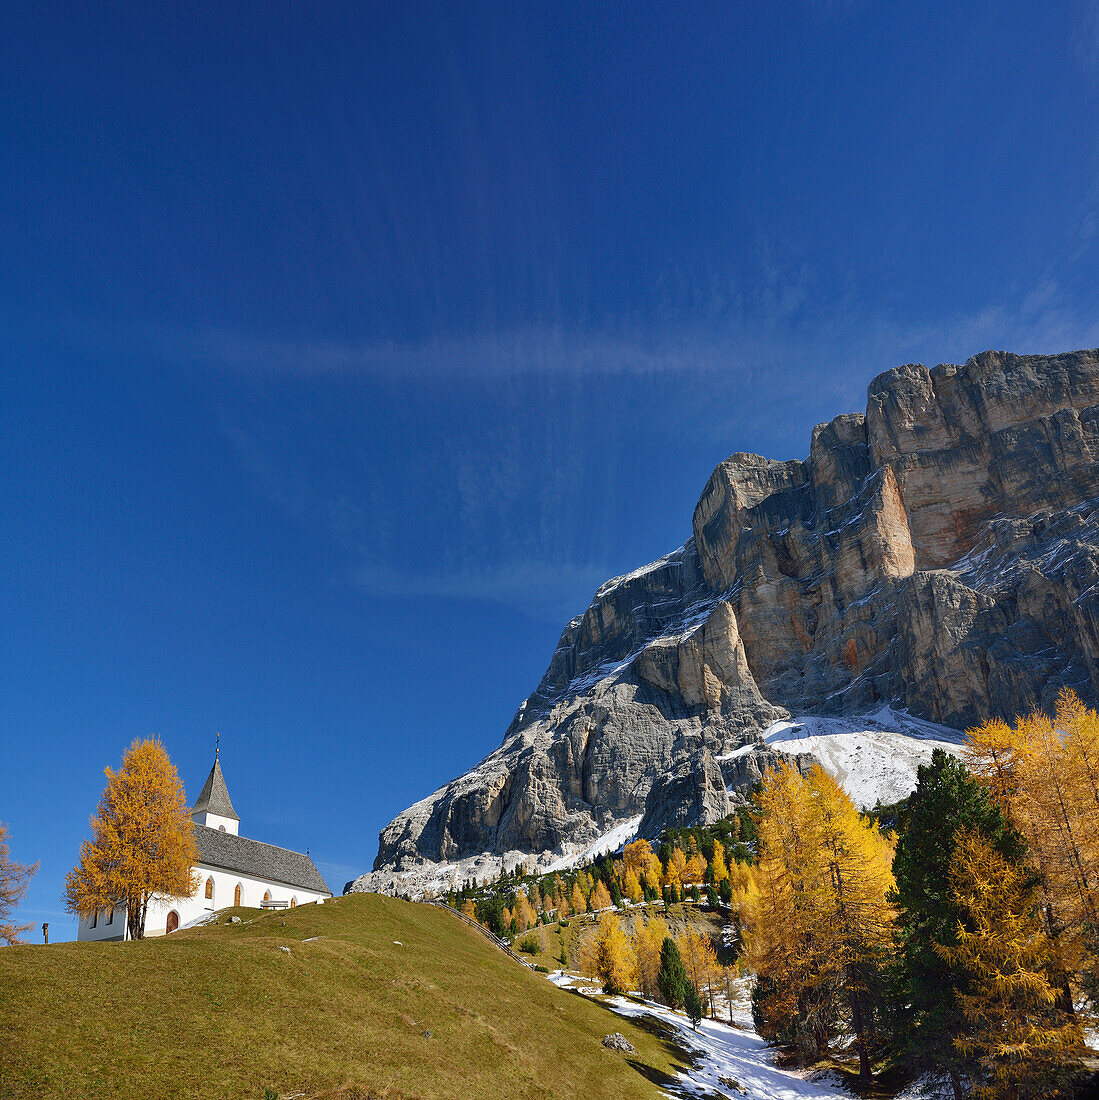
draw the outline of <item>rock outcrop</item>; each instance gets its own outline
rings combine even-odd
[[[465,878],[473,867],[523,862],[545,866],[635,818],[643,836],[670,825],[713,820],[729,812],[727,788],[750,782],[775,755],[759,741],[763,728],[788,713],[848,714],[886,703],[955,728],[1049,704],[1064,685],[1093,701],[1099,693],[1099,351],[1044,357],[986,352],[958,365],[896,367],[869,386],[866,413],[843,415],[813,430],[807,460],[780,462],[738,452],[713,471],[694,512],[692,539],[668,557],[601,587],[587,611],[566,626],[542,682],[517,712],[500,748],[473,770],[398,816],[382,832],[374,873],[356,880],[355,889],[387,888],[443,868]]]

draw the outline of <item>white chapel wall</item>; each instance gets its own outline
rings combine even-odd
[[[179,927],[211,912],[234,906],[234,888],[239,883],[242,888],[240,905],[259,909],[265,893],[269,892],[272,900],[289,902],[295,898],[298,905],[324,900],[328,895],[299,887],[280,884],[253,876],[198,864],[195,868],[199,876],[199,885],[194,897],[185,899],[167,898],[157,894],[150,901],[146,915],[145,936],[151,937],[165,934],[168,914],[173,910],[179,913]],[[113,924],[106,924],[107,913],[100,914],[95,928],[90,928],[90,920],[79,920],[77,938],[82,941],[99,941],[123,938],[126,929],[125,912],[120,909],[115,911]],[[206,882],[211,876],[214,880],[213,899],[205,899]]]

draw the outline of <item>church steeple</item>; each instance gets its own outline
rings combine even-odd
[[[200,794],[191,811],[192,818],[195,823],[237,834],[239,818],[232,805],[220,764],[220,734],[215,753],[215,761]]]

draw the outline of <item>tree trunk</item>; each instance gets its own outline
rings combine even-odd
[[[964,1100],[964,1096],[961,1083],[960,1075],[957,1069],[951,1069],[949,1074],[954,1100]]]
[[[873,1078],[865,1038],[865,1027],[863,1018],[861,1002],[857,994],[852,991],[850,995],[850,1003],[852,1014],[852,1023],[856,1036],[856,1047],[858,1051],[860,1067],[860,1077],[865,1081],[869,1081]]]
[[[135,940],[141,939],[143,934],[139,902],[135,899],[130,899],[127,903],[127,928],[130,939]]]

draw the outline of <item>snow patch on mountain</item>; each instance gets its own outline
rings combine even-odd
[[[590,845],[580,853],[564,857],[551,864],[546,870],[550,872],[555,872],[591,862],[605,854],[616,852],[634,838],[643,815],[637,815],[616,826]]]
[[[966,737],[960,731],[916,718],[901,711],[883,707],[870,714],[844,717],[801,716],[773,723],[764,730],[762,736],[768,747],[790,754],[811,753],[826,771],[835,778],[859,808],[869,808],[880,802],[888,805],[903,798],[915,788],[918,766],[929,762],[934,749],[939,748],[959,756]]]

